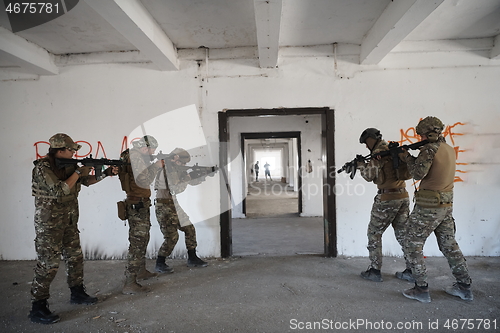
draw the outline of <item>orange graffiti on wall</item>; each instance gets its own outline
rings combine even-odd
[[[459,153],[467,151],[461,149],[455,142],[455,136],[460,136],[464,135],[463,133],[455,132],[455,127],[461,125],[466,125],[466,123],[456,122],[455,124],[446,126],[445,130],[443,132],[443,136],[449,139],[449,141],[455,150],[456,156],[457,161],[459,160]],[[401,139],[398,141],[400,145],[409,144],[417,142],[421,140],[421,138],[416,132],[415,127],[411,127],[406,130],[400,129]],[[454,182],[463,182],[463,179],[459,176],[455,175]],[[468,165],[468,163],[456,162],[457,167],[458,166]],[[467,173],[467,171],[461,170],[457,168],[455,173]]]

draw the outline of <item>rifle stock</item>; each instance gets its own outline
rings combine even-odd
[[[371,158],[375,158],[379,156],[381,157],[390,156],[388,155],[394,156],[394,152],[396,155],[406,150],[415,150],[430,142],[428,140],[424,140],[412,144],[400,146],[398,142],[391,142],[389,145],[389,150],[380,152],[375,154],[371,155]]]
[[[94,167],[96,177],[100,177],[102,174],[102,166],[106,165],[111,166],[121,166],[127,164],[121,160],[115,160],[103,158],[97,159],[92,158],[92,154],[91,156],[83,159],[72,159],[56,158],[55,161],[56,167],[60,168],[69,165],[78,165],[79,163],[86,166]]]
[[[428,140],[424,140],[412,144],[400,146],[398,142],[391,142],[389,145],[389,150],[378,153],[371,156],[371,158],[390,156],[392,157],[393,170],[397,170],[399,168],[399,164],[400,160],[398,155],[405,150],[415,150],[430,142]]]

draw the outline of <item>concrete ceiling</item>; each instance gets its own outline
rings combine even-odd
[[[490,49],[490,58],[500,59],[500,0],[244,0],[80,0],[76,6],[65,14],[49,22],[24,30],[13,33],[2,1],[0,8],[0,70],[21,72],[40,75],[57,75],[62,64],[78,57],[98,54],[106,62],[150,62],[159,70],[178,70],[182,50],[251,48],[259,58],[260,67],[267,68],[277,67],[280,51],[286,48],[336,44],[354,46],[359,54],[359,64],[377,64],[393,49],[409,43],[467,40],[467,45],[475,44]]]

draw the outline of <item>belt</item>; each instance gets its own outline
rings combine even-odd
[[[127,196],[127,198],[125,199],[132,201],[140,201],[149,200],[149,197],[145,198],[147,197],[141,197],[131,196]]]
[[[156,198],[155,201],[157,203],[168,203],[173,201],[173,199],[171,198]]]
[[[397,188],[393,189],[378,189],[378,194],[389,193],[403,193],[407,192],[406,189],[407,188]]]

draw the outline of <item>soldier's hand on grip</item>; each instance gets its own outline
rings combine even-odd
[[[92,167],[90,166],[83,166],[76,169],[80,172],[80,175],[81,177],[88,176],[90,172],[92,169]]]

